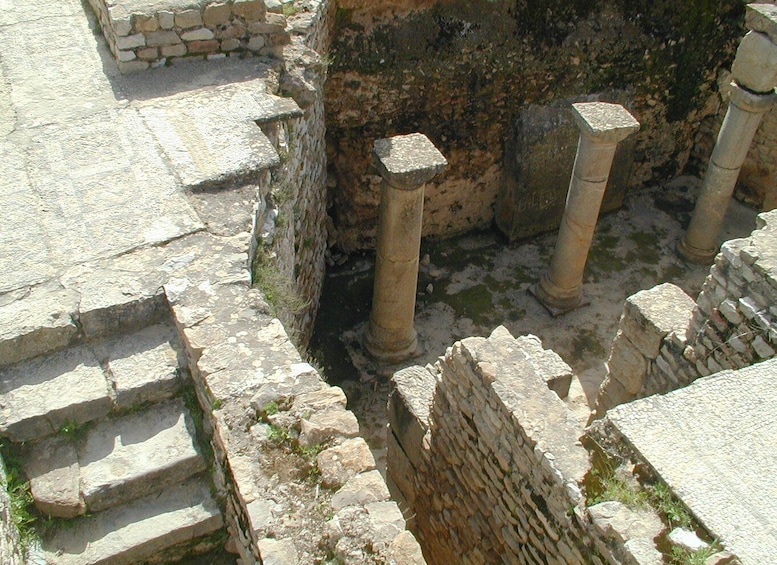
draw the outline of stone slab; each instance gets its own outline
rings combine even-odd
[[[3,204],[0,208],[0,224],[3,228],[0,232],[0,248],[4,249],[0,256],[0,293],[28,285],[40,283],[55,274],[56,268],[47,241],[44,227],[39,217],[42,202],[30,185],[22,152],[17,143],[4,138],[0,143],[0,178],[4,179],[0,187],[0,194]]]
[[[154,140],[134,110],[108,112],[66,125],[50,125],[35,131],[28,148],[27,161],[31,184],[42,205],[39,215],[55,261],[65,266],[125,252],[138,247],[167,241],[201,229],[202,225],[172,176],[155,150]],[[64,229],[68,237],[62,237]]]
[[[425,135],[418,133],[391,137],[374,141],[373,158],[379,173],[393,185],[410,188],[419,187],[437,174],[443,171],[448,164],[446,159]]]
[[[429,428],[429,417],[436,386],[436,376],[425,368],[418,366],[411,366],[395,372],[392,378],[395,388],[388,401],[388,419],[391,431],[413,465],[420,465],[423,438]]]
[[[23,454],[22,463],[24,472],[29,481],[36,508],[45,515],[62,518],[73,518],[85,512],[85,506],[80,495],[79,468],[75,446],[71,439],[63,436],[53,436],[35,444]]]
[[[20,23],[3,28],[0,39],[3,73],[11,85],[11,99],[20,126],[25,128],[54,123],[62,123],[92,115],[101,111],[126,105],[126,100],[117,99],[100,55],[102,42],[96,38],[91,29],[85,12],[78,2],[68,0],[64,2],[48,3],[44,0],[33,0],[23,3],[9,2],[18,5],[10,12],[18,12],[22,9],[29,14],[35,14],[35,23],[31,24],[21,19]],[[0,9],[0,19],[22,17]]]
[[[58,285],[48,286],[42,285],[32,289],[3,295],[0,301],[0,366],[8,365],[46,353],[64,349],[78,338],[78,329],[74,321],[77,314],[80,295],[76,292],[62,288]]]
[[[83,443],[78,445],[78,456],[81,472],[81,490],[88,509],[92,511],[99,511],[178,483],[195,473],[205,469],[205,464],[195,444],[193,423],[181,400],[177,399],[155,405],[147,409],[124,417],[103,421],[89,431]]]
[[[42,543],[49,565],[124,565],[146,561],[163,550],[214,532],[223,527],[223,520],[217,504],[211,495],[209,482],[195,478],[122,506],[81,519],[69,527],[63,528]]]
[[[57,432],[66,423],[79,425],[106,415],[112,407],[106,379],[100,364],[88,348],[81,346],[68,349],[53,355],[22,362],[0,371],[0,434],[18,442],[30,440]]]
[[[627,298],[620,322],[620,328],[646,358],[655,359],[658,355],[662,341],[670,332],[684,333],[689,324],[695,303],[682,289],[670,283],[665,283],[652,288],[641,291]]]
[[[547,385],[549,389],[553,391],[562,399],[568,396],[573,374],[571,367],[554,351],[543,348],[540,339],[531,334],[515,338],[516,344],[523,348],[529,360],[534,366],[538,374]]]
[[[153,106],[141,108],[140,112],[171,163],[183,186],[190,189],[211,187],[235,179],[248,179],[257,172],[280,164],[280,159],[273,146],[260,129],[249,117],[252,113],[263,114],[259,109],[252,111],[255,101],[254,97],[241,90],[223,88],[203,91],[155,102]]]
[[[583,102],[572,104],[574,118],[584,135],[589,136],[601,142],[616,143],[639,130],[640,124],[622,105],[602,102]]]
[[[660,477],[713,535],[741,559],[742,565],[771,563],[777,553],[777,477],[773,471],[777,465],[777,389],[774,384],[777,373],[777,361],[768,361],[735,372],[729,371],[695,381],[691,386],[662,396],[650,397],[610,410],[607,417],[610,423],[633,447],[639,458],[647,461]]]
[[[128,409],[143,403],[157,402],[173,396],[180,388],[181,382],[177,336],[175,330],[169,325],[157,324],[132,333],[110,338],[95,346],[95,351],[98,357],[105,359],[116,395],[115,402],[118,409]]]

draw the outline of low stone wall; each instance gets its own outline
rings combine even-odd
[[[587,508],[582,490],[590,469],[589,454],[579,440],[584,427],[547,385],[569,369],[553,352],[540,350],[541,354],[523,338],[515,339],[503,328],[496,329],[489,338],[468,338],[454,344],[434,367],[410,367],[394,374],[396,389],[389,402],[388,483],[405,497],[413,518],[411,525],[422,542],[429,564],[534,563],[541,564],[661,563],[661,557],[652,540],[664,527],[653,511],[629,509],[617,502],[608,502]]]
[[[777,266],[774,259],[774,251],[777,247],[777,211],[759,214],[756,229],[749,237],[729,241],[723,244],[695,303],[678,288],[667,284],[637,294],[627,300],[608,362],[608,374],[598,394],[596,415],[601,417],[608,408],[656,393],[664,393],[684,386],[702,376],[707,376],[725,369],[739,369],[775,356],[777,341]]]
[[[202,0],[184,3],[171,1],[160,9],[160,3],[145,3],[132,0],[88,0],[98,17],[106,40],[122,72],[131,72],[164,65],[179,58],[194,56],[216,58],[235,53],[261,53],[269,48],[290,43],[290,27],[280,2],[274,2],[266,9],[264,0],[240,0],[218,1]]]

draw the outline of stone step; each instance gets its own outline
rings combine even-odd
[[[192,547],[199,538],[213,534],[223,527],[223,519],[217,504],[211,494],[210,483],[202,474],[184,482],[122,506],[109,509],[87,517],[81,517],[61,527],[42,542],[48,565],[121,565],[133,563],[166,561],[163,556],[169,556],[173,547],[183,545],[182,552]]]
[[[93,342],[73,347],[48,356],[41,356],[0,369],[0,434],[17,442],[29,441],[56,433],[66,425],[74,427],[102,417],[113,411],[125,411],[146,403],[157,402],[175,395],[180,389],[186,371],[179,368],[185,361],[178,356],[181,349],[175,329],[168,324],[158,324],[125,334],[115,335]]]
[[[80,425],[108,414],[112,407],[110,388],[100,364],[89,346],[76,346],[50,356],[37,357],[0,370],[0,434],[16,442],[23,442],[56,433],[65,425]]]
[[[259,124],[300,115],[301,111],[295,103],[281,102],[280,98],[255,92],[241,86],[230,85],[216,88],[207,88],[154,100],[152,104],[140,107],[139,112],[148,128],[158,141],[169,163],[185,189],[192,190],[218,188],[234,181],[251,181],[257,172],[280,165],[280,158],[272,142],[266,136]]]
[[[170,324],[156,324],[128,334],[115,335],[94,344],[93,348],[96,356],[105,366],[113,388],[115,409],[126,410],[144,403],[153,403],[176,395],[181,388],[183,375],[188,372],[180,368],[186,364],[177,332]]]
[[[172,486],[205,469],[206,465],[196,445],[194,426],[190,415],[181,399],[171,399],[126,416],[102,420],[85,432],[84,437],[75,440],[58,436],[49,437],[25,449],[22,460],[37,507],[44,513],[59,517],[71,517],[88,512],[97,512]]]

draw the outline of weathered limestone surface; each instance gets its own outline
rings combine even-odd
[[[141,561],[157,556],[163,549],[218,531],[224,524],[217,504],[211,495],[209,483],[201,478],[194,478],[150,496],[116,508],[83,519],[71,528],[61,530],[57,537],[47,541],[44,547],[46,560],[53,565],[80,565],[84,563],[106,563],[127,564]]]
[[[67,422],[81,424],[108,414],[112,404],[108,385],[101,366],[90,349],[82,346],[58,353],[50,357],[38,357],[7,368],[0,371],[0,392],[3,398],[0,427],[2,434],[18,442],[37,438],[57,432]]]
[[[665,395],[647,398],[610,410],[605,423],[633,449],[639,461],[647,461],[713,537],[738,556],[743,565],[769,563],[777,552],[774,502],[777,483],[771,470],[777,463],[774,439],[777,433],[777,422],[773,408],[776,400],[773,386],[777,363],[769,361],[734,371],[726,371]]]
[[[255,122],[268,119],[265,97],[257,96],[251,90],[263,91],[266,87],[264,80],[258,79],[238,87],[223,87],[215,91],[210,89],[162,99],[155,99],[151,105],[140,110],[145,122],[156,138],[184,187],[190,189],[199,189],[239,180],[244,182],[261,171],[278,165],[280,161],[277,151]],[[298,108],[294,111],[273,115],[275,119],[301,116],[302,112]]]
[[[394,405],[418,392],[420,397],[404,407],[390,406],[390,436],[398,443],[388,460],[388,476],[403,491],[410,486],[409,498],[418,534],[433,562],[488,563],[503,560],[530,561],[538,555],[547,555],[566,563],[587,563],[592,550],[586,529],[568,510],[582,504],[581,483],[589,468],[587,451],[577,442],[583,426],[550,389],[532,362],[528,351],[503,328],[499,328],[488,338],[466,338],[449,349],[434,368],[397,372],[397,390],[389,402]],[[427,371],[435,386],[428,418],[419,422],[431,395],[425,387],[403,389],[420,371]],[[404,442],[419,441],[418,433],[409,434],[399,425],[408,428],[428,428],[416,446]],[[405,414],[404,422],[396,417]]]
[[[651,377],[664,362],[659,360],[661,351],[668,336],[672,335],[674,340],[684,340],[696,303],[678,287],[668,282],[647,290],[641,291],[627,299],[620,319],[618,332],[615,336],[607,363],[607,377],[600,388],[596,404],[596,414],[601,415],[609,408],[635,398],[640,398],[661,391]]]
[[[168,325],[159,324],[142,329],[129,335],[109,338],[95,345],[95,354],[106,364],[110,374],[110,382],[115,393],[115,406],[120,409],[129,409],[142,403],[155,402],[174,396],[181,388],[183,379],[178,342],[178,337],[173,328]]]
[[[161,486],[171,486],[200,471],[205,470],[205,464],[194,442],[195,431],[191,418],[180,399],[154,405],[150,408],[124,417],[102,422],[89,431],[85,439],[78,447],[81,492],[88,510],[98,511],[159,490]]]

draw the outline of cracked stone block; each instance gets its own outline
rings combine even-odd
[[[354,414],[350,411],[339,409],[330,409],[313,413],[310,418],[302,420],[299,441],[300,445],[309,446],[323,443],[328,440],[336,438],[351,438],[359,435],[359,424]]]
[[[366,442],[361,438],[347,439],[341,444],[323,451],[317,455],[317,465],[320,471],[323,485],[329,488],[339,488],[355,475],[359,473],[375,469],[375,460]]]
[[[332,508],[337,511],[348,506],[363,506],[372,502],[379,502],[388,500],[390,496],[388,489],[379,471],[373,470],[353,477],[339,490],[333,496],[331,502]]]
[[[680,288],[670,283],[665,283],[652,288],[641,291],[629,297],[626,301],[620,323],[620,328],[624,333],[646,358],[655,359],[658,355],[661,343],[665,336],[673,331],[684,332],[690,321],[695,304],[693,300]]]
[[[133,333],[110,338],[95,348],[97,355],[106,359],[116,394],[116,406],[122,410],[144,403],[157,402],[171,397],[180,389],[181,381],[178,352],[174,346],[177,337],[173,328],[166,325],[154,325]]]
[[[36,508],[45,515],[60,518],[73,518],[84,513],[86,508],[80,495],[79,482],[79,467],[75,445],[69,438],[55,436],[44,440],[32,446],[23,456],[22,461],[24,472],[28,479]]]

